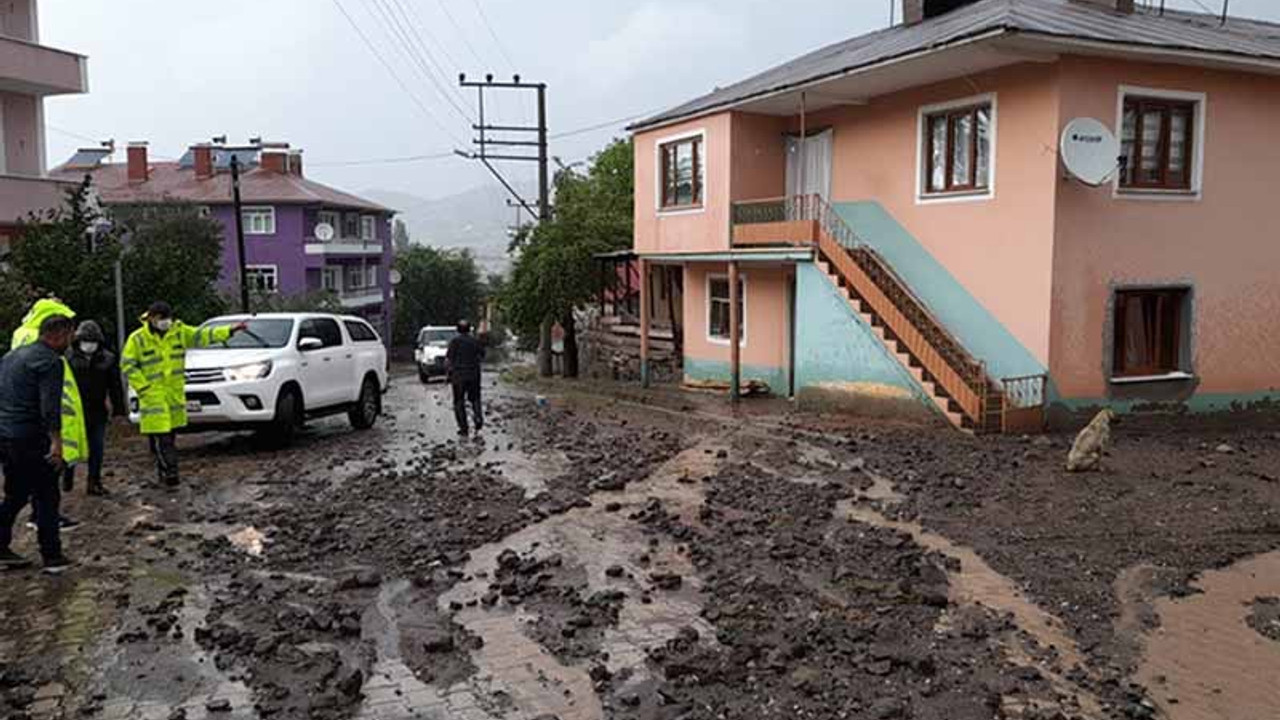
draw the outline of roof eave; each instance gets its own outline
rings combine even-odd
[[[754,102],[778,95],[803,89],[828,81],[864,73],[975,43],[990,40],[1015,33],[1017,28],[1003,24],[950,40],[944,44],[900,54],[860,65],[851,66],[754,93],[686,113],[650,121],[640,121],[625,128],[632,133],[658,129],[683,122],[720,113]]]

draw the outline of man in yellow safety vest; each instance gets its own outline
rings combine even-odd
[[[187,349],[204,347],[226,341],[232,334],[246,329],[246,324],[205,328],[194,328],[174,319],[172,306],[158,300],[142,318],[143,325],[129,336],[122,353],[121,365],[130,386],[138,397],[142,433],[148,437],[161,483],[174,488],[180,481],[175,432],[188,424],[185,388],[185,358]]]

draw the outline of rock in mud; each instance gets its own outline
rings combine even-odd
[[[650,576],[650,580],[658,589],[671,591],[680,589],[683,583],[683,579],[680,575],[673,573],[655,573]]]
[[[212,699],[207,702],[205,706],[207,711],[213,713],[227,713],[232,711],[232,703],[226,699]]]
[[[455,647],[455,642],[451,633],[444,631],[432,631],[427,633],[423,641],[423,647],[426,652],[432,654],[437,654],[451,652]]]

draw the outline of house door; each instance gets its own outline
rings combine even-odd
[[[798,135],[789,135],[786,139],[787,164],[786,169],[786,190],[788,196],[805,195],[818,195],[825,199],[829,199],[830,195],[832,168],[833,130],[829,129],[811,134],[802,140]]]

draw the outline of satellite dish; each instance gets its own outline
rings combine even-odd
[[[1119,167],[1121,148],[1120,142],[1107,126],[1097,119],[1085,117],[1071,120],[1064,128],[1060,142],[1060,155],[1068,172],[1086,185],[1097,187],[1108,181]]]
[[[322,242],[329,242],[335,237],[335,229],[331,224],[322,222],[316,225],[315,230],[315,237]]]
[[[403,280],[403,276],[399,270],[393,269],[389,275],[390,283],[394,286],[398,286]]]

